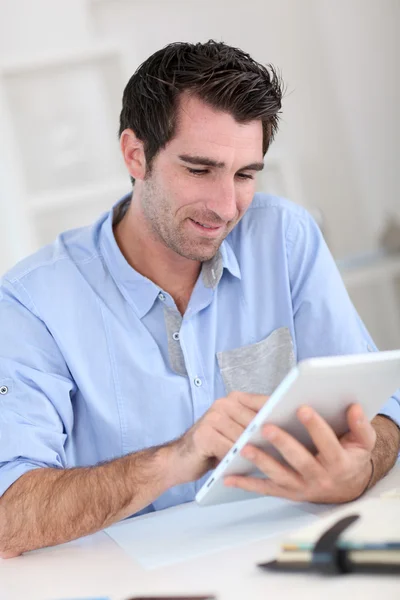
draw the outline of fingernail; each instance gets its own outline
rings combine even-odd
[[[312,416],[312,411],[311,409],[307,407],[304,407],[299,410],[299,415],[302,421],[306,422],[310,420]]]

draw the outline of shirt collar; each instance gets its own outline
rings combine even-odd
[[[151,308],[161,290],[156,284],[132,268],[123,255],[115,239],[113,228],[113,222],[125,214],[131,194],[128,194],[114,204],[103,225],[100,237],[100,246],[108,268],[117,285],[126,289],[129,301],[134,304],[139,318],[143,318]],[[203,284],[210,288],[216,288],[222,276],[224,268],[228,270],[232,275],[240,279],[241,275],[240,268],[236,257],[228,241],[224,240],[217,254],[210,260],[203,263],[201,273]]]

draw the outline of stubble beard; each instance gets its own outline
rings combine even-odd
[[[148,180],[143,192],[142,199],[142,207],[143,213],[148,223],[155,240],[160,241],[167,247],[179,255],[190,260],[204,262],[213,258],[217,253],[223,241],[233,227],[228,228],[222,237],[215,239],[193,240],[187,231],[188,227],[185,219],[176,226],[169,202],[153,181]]]

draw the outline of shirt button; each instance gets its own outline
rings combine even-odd
[[[179,341],[180,337],[179,332],[174,332],[172,338],[173,336],[173,338],[175,341]]]
[[[198,387],[200,387],[202,384],[202,380],[200,378],[196,377],[195,379],[194,377],[194,384]]]
[[[368,352],[374,352],[374,351],[373,347],[369,344],[367,344],[367,348]]]
[[[166,296],[161,292],[158,294],[158,298],[162,301],[165,301],[166,300]]]
[[[8,393],[8,387],[6,386],[1,386],[0,389],[0,394],[4,395]]]

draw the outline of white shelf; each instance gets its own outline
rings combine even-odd
[[[374,259],[372,259],[364,264],[344,267],[340,268],[342,276],[346,286],[362,285],[366,285],[384,280],[390,280],[400,276],[400,254],[395,254],[391,255],[387,254],[378,256]]]
[[[387,254],[382,249],[374,253],[338,262],[338,266],[349,294],[355,305],[361,317],[369,329],[379,348],[385,350],[400,348],[400,254]]]
[[[53,192],[48,192],[36,195],[26,197],[26,205],[30,211],[38,215],[59,209],[63,209],[67,207],[75,207],[81,203],[99,203],[108,198],[110,205],[131,190],[131,185],[128,178],[123,180],[121,179],[109,182],[83,186],[75,189],[67,189],[63,191],[58,190]]]

